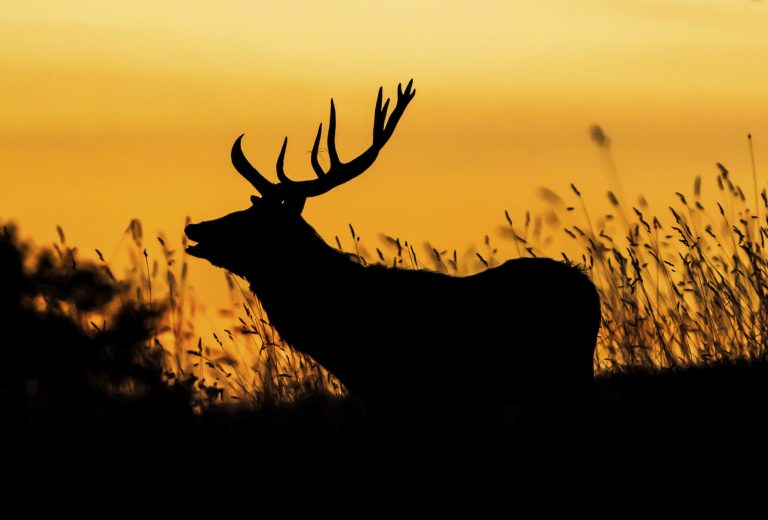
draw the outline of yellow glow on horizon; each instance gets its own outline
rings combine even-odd
[[[597,208],[605,207],[604,192],[611,188],[586,128],[597,122],[609,132],[625,192],[632,198],[641,192],[662,208],[675,191],[687,191],[696,175],[712,175],[716,160],[727,164],[737,177],[750,178],[746,133],[755,135],[758,169],[768,164],[768,32],[768,5],[744,0],[590,0],[390,2],[384,7],[354,0],[262,2],[240,0],[112,3],[50,0],[8,4],[0,13],[0,177],[0,219],[17,219],[23,233],[45,244],[54,240],[57,223],[83,251],[110,250],[131,218],[142,218],[149,237],[158,229],[179,237],[185,216],[206,220],[246,206],[252,189],[229,166],[229,148],[237,134],[246,133],[245,148],[253,163],[271,176],[281,139],[290,136],[286,167],[295,177],[311,176],[307,154],[319,121],[327,121],[328,98],[335,97],[339,115],[338,143],[342,158],[354,156],[368,144],[376,89],[381,85],[392,96],[397,82],[414,78],[418,93],[376,165],[360,179],[309,204],[305,216],[328,239],[345,234],[349,221],[372,246],[379,231],[459,249],[496,230],[506,208],[516,218],[541,205],[534,197],[540,185],[562,192],[574,181]],[[220,286],[221,273],[195,262],[192,277],[202,286]]]

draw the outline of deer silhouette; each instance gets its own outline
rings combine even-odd
[[[340,160],[335,147],[336,115],[332,99],[327,137],[328,171],[323,171],[318,159],[322,122],[312,148],[311,163],[317,179],[295,181],[287,177],[283,166],[288,138],[284,141],[276,163],[278,183],[270,182],[247,161],[241,147],[242,134],[235,142],[230,155],[235,168],[262,196],[251,196],[252,207],[212,220],[186,226],[185,233],[195,243],[186,252],[245,278],[282,338],[298,350],[313,357],[374,408],[411,406],[416,409],[462,406],[479,409],[515,400],[529,411],[549,409],[588,395],[593,375],[593,357],[600,320],[600,302],[594,285],[578,268],[547,258],[520,258],[465,278],[421,270],[362,265],[352,256],[329,246],[300,215],[307,198],[322,195],[368,170],[390,137],[414,94],[411,80],[404,90],[398,85],[397,102],[388,119],[389,98],[382,105],[382,88],[378,93],[374,115],[372,146],[346,164]]]

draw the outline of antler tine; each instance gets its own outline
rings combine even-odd
[[[311,153],[311,163],[314,171],[318,178],[322,178],[325,174],[325,173],[320,164],[318,159],[319,147],[319,143],[321,138],[322,130],[322,123],[320,123],[319,127],[313,146]]]
[[[277,176],[281,184],[290,184],[295,182],[288,178],[284,171],[284,159],[287,146],[288,139],[289,138],[285,137],[283,144],[276,163],[276,168]]]
[[[330,166],[329,173],[334,169],[334,166],[341,164],[337,152],[335,144],[336,122],[336,114],[334,101],[331,99],[330,115],[327,139],[327,149],[329,157]]]
[[[383,130],[386,119],[386,115],[390,100],[388,97],[382,108],[383,87],[380,87],[378,92],[375,110],[374,109],[373,139],[374,143],[377,142],[379,136]]]
[[[405,108],[415,95],[416,90],[412,89],[413,79],[411,79],[407,85],[405,91],[402,90],[402,85],[398,83],[398,98],[397,103],[383,129],[382,136],[384,143],[390,138],[394,131],[396,126],[404,112]]]
[[[233,146],[231,152],[231,160],[235,168],[261,195],[265,197],[274,192],[275,188],[274,184],[268,180],[254,167],[250,163],[246,158],[242,150],[241,143],[244,133],[237,138]]]

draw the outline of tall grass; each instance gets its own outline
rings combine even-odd
[[[602,321],[595,358],[595,371],[604,373],[640,369],[667,369],[742,359],[753,360],[766,356],[768,267],[764,244],[768,231],[768,198],[764,189],[760,196],[764,218],[758,219],[759,208],[749,206],[743,189],[733,181],[727,169],[720,164],[716,175],[717,197],[710,210],[701,197],[702,178],[695,178],[691,195],[675,193],[676,201],[665,214],[653,215],[642,195],[636,207],[624,208],[618,196],[607,192],[611,213],[592,216],[581,192],[574,184],[564,198],[547,188],[540,192],[551,208],[537,216],[527,212],[518,226],[506,211],[506,222],[501,235],[513,245],[518,257],[552,256],[581,267],[597,286],[602,302]],[[458,253],[456,249],[440,249],[428,243],[417,251],[412,242],[384,235],[372,255],[351,225],[349,252],[361,263],[409,269],[427,268],[454,275],[465,275],[499,265],[498,249],[487,234],[481,248]],[[513,342],[515,338],[498,338],[499,343]],[[334,238],[338,248],[343,249],[341,238]]]
[[[760,208],[749,205],[743,189],[733,181],[727,169],[718,163],[715,209],[708,209],[701,197],[702,178],[696,177],[691,196],[675,193],[676,203],[669,207],[667,215],[652,215],[644,197],[640,196],[637,206],[626,208],[612,190],[606,193],[612,212],[597,216],[591,214],[581,192],[573,183],[566,198],[544,187],[539,194],[551,207],[537,216],[526,212],[518,225],[507,211],[501,237],[512,243],[517,257],[552,256],[581,267],[597,286],[602,302],[602,321],[595,358],[595,369],[602,372],[679,367],[740,359],[757,359],[765,356],[768,320],[766,309],[768,266],[764,243],[768,232],[768,198],[764,189],[760,195],[764,218],[758,219]],[[426,243],[421,266],[411,243],[383,235],[384,249],[376,248],[376,256],[368,255],[353,230],[354,253],[362,262],[409,268],[427,267],[445,273],[463,275],[499,265],[498,250],[486,234],[482,248],[459,255],[456,250],[440,250]],[[498,338],[499,343],[513,342],[515,338]]]
[[[721,164],[716,179],[719,197],[714,211],[707,209],[701,198],[701,178],[695,180],[691,200],[682,193],[676,193],[677,203],[669,207],[667,216],[649,215],[647,203],[641,197],[638,207],[624,208],[610,191],[608,197],[615,213],[596,219],[593,227],[578,188],[572,186],[573,195],[579,204],[586,227],[580,227],[571,216],[561,228],[577,251],[576,262],[581,263],[600,291],[603,307],[603,316],[595,362],[598,370],[629,370],[635,368],[666,368],[737,359],[756,359],[765,356],[767,315],[765,301],[767,267],[764,244],[768,223],[755,218],[758,208],[749,208],[742,188],[733,182],[727,170]],[[768,201],[763,190],[763,206]]]
[[[501,236],[519,257],[552,256],[581,267],[597,286],[602,300],[602,321],[595,358],[595,370],[604,373],[639,369],[666,369],[741,359],[755,360],[766,356],[768,267],[764,244],[768,231],[768,197],[764,189],[760,194],[761,209],[748,199],[725,167],[719,164],[715,179],[718,198],[710,208],[701,198],[702,178],[696,178],[691,194],[676,193],[676,201],[664,215],[653,215],[643,196],[635,207],[624,207],[623,199],[608,191],[611,214],[592,215],[581,191],[573,183],[564,197],[547,188],[539,193],[550,207],[539,215],[525,214],[519,222],[506,211]],[[109,301],[90,306],[39,296],[37,308],[54,306],[91,333],[102,333],[121,307],[133,305],[153,316],[151,329],[143,347],[156,358],[166,385],[182,384],[191,392],[194,408],[201,410],[216,403],[236,401],[258,407],[279,405],[319,394],[344,395],[343,386],[310,358],[284,343],[243,281],[226,272],[231,305],[216,312],[231,324],[211,334],[199,332],[204,313],[189,282],[185,238],[181,237],[181,253],[171,247],[172,240],[162,235],[147,245],[140,220],[132,220],[112,256],[127,253],[130,266],[119,279],[100,250],[93,268],[111,285]],[[466,275],[500,264],[498,249],[489,235],[485,235],[481,248],[460,252],[427,244],[418,248],[408,241],[382,234],[380,246],[369,249],[350,224],[351,254],[361,263],[408,269],[428,268],[451,275]],[[67,245],[63,230],[59,229],[60,239],[51,252],[38,253],[60,272],[78,271],[78,250]],[[514,338],[499,338],[499,346],[514,342]],[[339,250],[347,239],[334,238]]]
[[[156,237],[160,252],[155,259],[146,246],[140,220],[133,219],[123,234],[129,239],[126,247],[129,263],[123,281],[132,288],[128,291],[140,303],[162,309],[153,340],[155,348],[161,349],[167,362],[167,373],[171,379],[178,377],[194,382],[192,386],[198,397],[196,402],[201,409],[217,402],[236,401],[255,407],[274,406],[323,393],[342,395],[344,390],[335,378],[308,356],[294,350],[280,339],[274,327],[269,323],[261,305],[240,279],[226,271],[225,278],[230,298],[230,307],[214,310],[220,320],[211,320],[211,316],[205,316],[206,307],[200,304],[188,279],[187,238],[181,237],[181,254],[171,247],[171,241],[163,235]],[[213,330],[203,335],[199,321],[207,321]],[[231,325],[216,330],[223,320]],[[104,268],[109,270],[107,263],[99,252]]]

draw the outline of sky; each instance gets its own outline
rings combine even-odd
[[[660,213],[676,191],[690,192],[695,176],[704,176],[704,190],[714,189],[715,162],[722,162],[748,187],[751,174],[746,134],[753,133],[759,182],[765,185],[768,160],[768,3],[748,0],[510,0],[358,2],[353,0],[219,1],[34,1],[6,3],[0,11],[0,221],[15,220],[24,234],[43,246],[54,241],[58,224],[86,256],[95,248],[114,253],[129,220],[140,218],[149,237],[161,231],[178,245],[185,219],[211,219],[248,206],[252,188],[230,167],[229,150],[236,137],[245,132],[244,148],[251,162],[270,177],[284,135],[290,137],[285,169],[295,178],[312,178],[308,154],[319,122],[328,119],[329,98],[335,98],[338,116],[337,144],[342,160],[353,157],[369,145],[376,89],[395,96],[397,84],[413,78],[417,94],[375,165],[360,178],[308,203],[303,215],[329,241],[348,234],[348,223],[372,246],[380,233],[431,242],[445,249],[478,244],[503,223],[505,209],[518,222],[526,211],[544,207],[536,191],[543,186],[565,195],[571,182],[578,185],[591,208],[607,208],[605,191],[618,188],[588,130],[597,123],[609,134],[620,187],[631,203],[641,192]],[[223,294],[223,275],[200,260],[192,262],[192,278],[213,301]]]

